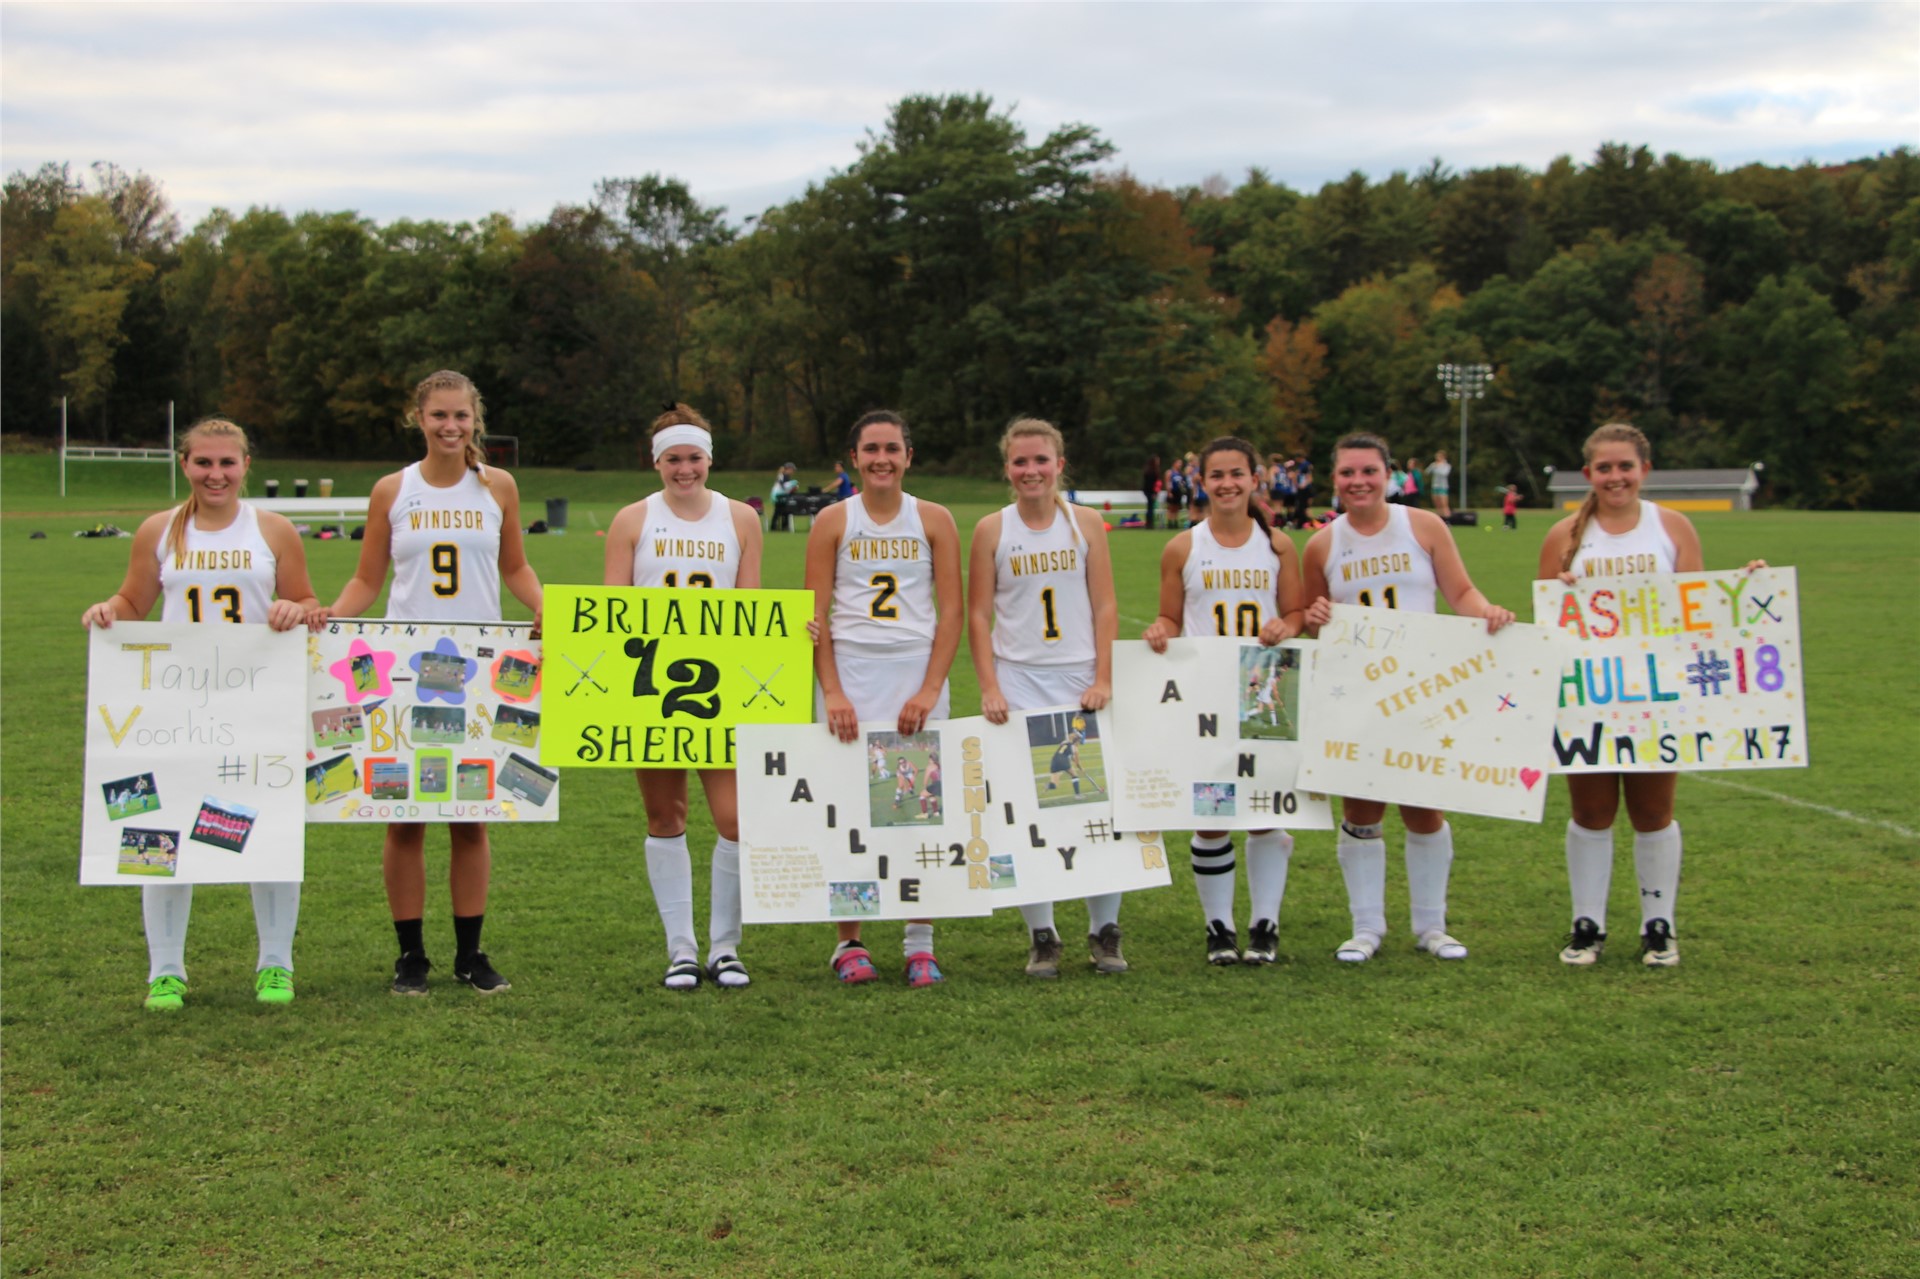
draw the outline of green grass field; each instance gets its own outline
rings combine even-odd
[[[1358,969],[1331,958],[1349,927],[1330,835],[1299,836],[1275,968],[1210,969],[1180,837],[1171,889],[1132,896],[1121,913],[1131,974],[1097,980],[1079,958],[1080,906],[1058,908],[1071,962],[1060,982],[1030,983],[1017,913],[939,926],[944,988],[910,992],[899,978],[896,925],[868,929],[885,982],[849,992],[831,981],[829,927],[750,928],[748,990],[664,991],[664,945],[644,876],[641,806],[632,778],[613,770],[569,773],[564,821],[498,831],[487,948],[515,989],[485,1000],[455,985],[445,890],[428,895],[433,995],[420,1001],[387,994],[393,948],[373,829],[310,826],[295,1005],[271,1011],[252,1000],[253,933],[246,891],[214,886],[196,895],[185,1012],[147,1015],[138,892],[76,887],[86,652],[78,616],[120,582],[129,543],[68,536],[102,518],[125,526],[166,501],[160,467],[78,467],[63,506],[49,457],[0,461],[0,787],[4,1264],[7,1275],[1007,1276],[1910,1276],[1920,1269],[1920,991],[1920,837],[1911,759],[1920,695],[1906,670],[1920,623],[1920,522],[1910,516],[1775,513],[1699,517],[1710,566],[1759,557],[1801,569],[1812,769],[1683,778],[1687,865],[1678,913],[1683,966],[1651,972],[1634,962],[1632,872],[1623,836],[1612,904],[1617,946],[1595,970],[1567,970],[1554,959],[1568,923],[1559,786],[1541,826],[1458,818],[1452,925],[1473,958],[1444,967],[1416,954],[1404,930]],[[572,532],[528,541],[547,581],[600,579],[599,523],[651,486],[635,475],[523,471],[523,494],[572,498]],[[1546,512],[1523,511],[1521,533],[1461,531],[1467,564],[1489,596],[1524,612]],[[1124,637],[1150,621],[1162,532],[1114,534]],[[1005,498],[989,481],[931,481],[917,490],[952,503],[963,530]],[[329,597],[353,568],[355,543],[308,544],[314,582]],[[364,492],[379,468],[295,462],[255,473],[336,477],[341,492]],[[803,535],[769,537],[767,584],[800,584]],[[956,712],[978,706],[965,653],[953,671]],[[1389,919],[1405,926],[1404,876],[1393,854]],[[727,476],[718,486],[762,493],[770,476]],[[691,841],[704,851],[712,831],[696,799]]]

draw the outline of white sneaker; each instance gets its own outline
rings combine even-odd
[[[1378,953],[1382,939],[1372,932],[1358,932],[1337,949],[1335,956],[1338,961],[1345,963],[1362,963],[1370,960]]]
[[[1449,961],[1465,959],[1469,953],[1467,947],[1449,935],[1444,930],[1437,929],[1429,931],[1421,936],[1417,944],[1419,950],[1433,955],[1439,959]]]
[[[1575,920],[1566,947],[1559,953],[1561,963],[1573,966],[1592,966],[1598,962],[1603,952],[1606,938],[1592,918],[1583,916]]]
[[[1659,967],[1677,966],[1680,961],[1675,940],[1669,922],[1663,919],[1654,919],[1647,924],[1642,935],[1642,961],[1646,966]]]

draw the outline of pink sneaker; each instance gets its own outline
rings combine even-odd
[[[832,961],[832,966],[840,982],[848,985],[861,984],[877,980],[878,974],[866,949],[854,945],[837,954]]]
[[[931,952],[918,952],[906,958],[906,975],[909,986],[916,988],[928,987],[942,982],[944,977]]]

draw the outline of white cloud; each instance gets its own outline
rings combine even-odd
[[[556,203],[587,199],[597,178],[662,170],[686,180],[701,198],[749,214],[856,160],[858,143],[909,93],[987,92],[1036,136],[1070,121],[1092,124],[1120,149],[1115,159],[1146,181],[1177,184],[1256,166],[1305,189],[1358,169],[1378,176],[1440,156],[1455,169],[1585,156],[1611,139],[1736,165],[1754,159],[1837,159],[1920,140],[1920,8],[1910,5],[1624,4],[452,5],[6,6],[0,13],[0,161],[8,170],[106,158],[161,179],[189,222],[213,205],[356,209],[372,217],[474,218],[496,210],[538,220]]]

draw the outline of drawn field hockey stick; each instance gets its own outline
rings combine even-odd
[[[602,693],[608,692],[607,688],[591,675],[593,670],[605,652],[596,655],[583,669],[570,655],[566,655],[566,660],[578,672],[578,676],[572,686],[567,689],[566,696],[572,696],[583,683],[590,683]]]

